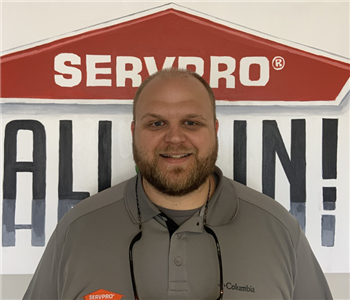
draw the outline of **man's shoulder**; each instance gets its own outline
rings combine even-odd
[[[125,189],[130,179],[108,188],[102,191],[83,200],[75,206],[64,215],[60,221],[60,226],[69,226],[71,223],[80,218],[95,211],[102,209],[107,209],[111,205],[118,204],[124,202]]]
[[[275,219],[290,230],[293,228],[299,230],[298,222],[284,206],[277,201],[266,195],[260,192],[240,183],[228,178],[226,184],[231,184],[235,191],[237,198],[240,203],[240,207],[239,211],[243,214],[244,208],[249,209],[249,211],[254,210],[264,215],[270,216],[270,217]]]

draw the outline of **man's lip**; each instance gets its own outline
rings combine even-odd
[[[182,154],[175,153],[177,154],[173,153],[162,153],[159,155],[165,158],[171,158],[178,159],[190,156],[192,154],[190,153],[180,153]]]

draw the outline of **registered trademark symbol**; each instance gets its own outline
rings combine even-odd
[[[285,62],[284,58],[280,56],[275,56],[277,57],[274,57],[272,61],[272,65],[275,70],[282,70],[284,67],[285,66]]]

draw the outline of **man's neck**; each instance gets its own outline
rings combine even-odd
[[[201,186],[196,190],[190,193],[183,196],[172,196],[164,194],[160,192],[150,184],[147,180],[143,179],[143,187],[147,196],[153,203],[157,205],[168,209],[177,210],[189,210],[197,208],[203,206],[206,202],[208,197],[209,185],[210,180],[210,192],[209,199],[215,191],[215,181],[211,174],[207,179],[202,186]]]

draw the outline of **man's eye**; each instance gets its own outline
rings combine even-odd
[[[155,121],[157,122],[153,122],[151,125],[155,127],[158,127],[164,125],[164,122],[160,121]]]
[[[184,124],[190,126],[192,126],[196,124],[195,122],[191,121],[185,121]]]

